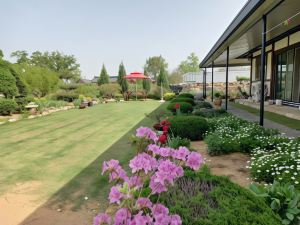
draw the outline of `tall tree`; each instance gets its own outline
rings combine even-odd
[[[125,78],[126,74],[125,65],[124,67],[123,61],[119,66],[118,76],[117,80],[121,88],[121,93],[123,94],[124,100],[128,100],[128,94],[129,86],[128,82]]]
[[[143,90],[146,100],[148,95],[148,94],[151,88],[151,80],[149,79],[143,79],[142,86],[143,86]],[[148,76],[147,72],[145,71],[144,70],[144,75]]]
[[[169,88],[168,76],[166,70],[162,67],[157,78],[157,85],[160,86],[162,85],[163,87],[168,88]]]
[[[172,84],[178,84],[183,82],[183,80],[182,73],[177,69],[176,69],[173,71],[172,72],[169,77],[169,83]]]
[[[187,59],[181,62],[178,68],[179,71],[183,74],[190,72],[198,72],[199,70],[199,59],[196,55],[195,53],[191,53],[187,58]]]
[[[144,66],[144,70],[147,71],[148,75],[149,75],[153,78],[156,79],[158,75],[160,72],[161,68],[164,68],[162,69],[167,70],[168,65],[165,59],[161,56],[155,56],[147,59],[145,64]]]
[[[80,65],[78,64],[76,59],[74,55],[66,55],[60,52],[56,51],[49,53],[50,52],[45,52],[43,53],[38,51],[34,51],[36,52],[33,52],[30,59],[30,63],[33,65],[47,68],[57,73],[58,73],[60,79],[66,80],[67,81],[71,80],[73,81],[77,81],[80,77],[81,72],[79,68],[80,68]]]
[[[19,50],[11,53],[11,57],[15,57],[17,58],[17,62],[18,64],[25,63],[29,63],[28,53],[25,51],[24,50],[20,51]]]
[[[104,84],[109,83],[109,76],[106,69],[104,63],[101,70],[100,76],[98,80],[98,85],[100,85]]]
[[[16,80],[14,76],[11,73],[9,69],[4,67],[0,67],[0,93],[1,93],[7,98],[11,98],[17,95],[18,92],[16,84]]]

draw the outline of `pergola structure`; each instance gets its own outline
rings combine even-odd
[[[225,109],[228,110],[228,75],[229,67],[236,66],[251,66],[250,89],[250,95],[256,94],[251,92],[259,88],[260,112],[260,126],[264,124],[264,102],[266,93],[272,99],[279,98],[283,100],[284,104],[300,107],[300,6],[300,0],[249,0],[231,23],[200,64],[200,68],[204,68],[203,87],[203,96],[206,97],[206,68],[212,68],[212,87],[213,85],[213,75],[214,67],[226,67]]]

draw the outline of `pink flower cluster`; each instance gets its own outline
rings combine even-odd
[[[141,153],[136,156],[131,160],[130,161],[129,166],[132,170],[132,173],[135,173],[142,170],[147,174],[148,172],[152,171],[157,168],[157,160],[148,154],[144,153]]]
[[[156,144],[150,144],[145,152],[137,154],[129,163],[133,176],[128,177],[124,169],[120,166],[119,161],[115,160],[105,161],[102,168],[102,174],[106,173],[109,174],[109,182],[116,181],[116,185],[111,187],[109,195],[109,200],[110,204],[115,204],[120,207],[116,213],[113,219],[106,214],[98,214],[94,219],[94,225],[110,224],[119,225],[178,225],[182,224],[181,218],[177,215],[169,215],[169,210],[161,204],[153,204],[149,198],[152,195],[161,193],[167,191],[168,187],[174,184],[175,180],[184,175],[184,171],[182,166],[186,166],[194,170],[198,170],[203,162],[201,155],[196,152],[191,152],[185,147],[181,147],[174,149],[166,146],[162,147]],[[137,128],[136,136],[152,140],[155,143],[159,143],[156,134],[150,128],[144,127]],[[141,196],[142,191],[145,186],[145,180],[150,180],[149,185],[151,192],[147,198],[136,196]]]
[[[136,136],[138,137],[142,137],[147,138],[154,141],[155,142],[159,141],[158,140],[158,138],[155,132],[149,128],[147,127],[141,127],[137,129],[136,132]]]
[[[119,180],[120,179],[124,181],[128,180],[128,178],[124,169],[119,165],[119,161],[113,159],[109,161],[104,161],[102,168],[102,175],[107,172],[109,173],[109,182],[111,182],[115,180]]]
[[[175,179],[183,176],[184,174],[183,168],[180,166],[178,166],[174,163],[167,159],[168,160],[160,160],[159,164],[158,169],[155,173],[150,179],[150,185],[149,185],[151,189],[153,194],[161,193],[167,190],[168,185],[173,185]]]
[[[182,223],[180,216],[176,215],[169,215],[169,210],[163,205],[158,203],[153,205],[148,198],[147,204],[142,207],[148,209],[148,214],[143,211],[139,211],[136,215],[132,215],[132,213],[126,208],[120,208],[116,213],[114,220],[114,225],[171,225],[181,225]],[[104,224],[111,225],[112,221],[109,215],[101,213],[97,215],[94,219],[94,225],[102,225]],[[138,203],[142,200],[138,199]]]

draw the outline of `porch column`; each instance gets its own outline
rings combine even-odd
[[[212,78],[211,83],[212,81],[211,89],[212,87],[211,92],[211,99],[213,103],[214,98],[213,85],[214,79],[213,75],[214,77],[214,61],[212,61]]]
[[[207,68],[204,68],[203,75],[203,88],[202,86],[203,90],[203,98],[205,99],[206,98],[205,85],[206,69]]]
[[[227,51],[226,66],[226,83],[225,98],[225,108],[227,111],[228,107],[228,81],[229,65],[229,46],[227,47]]]
[[[263,15],[262,20],[262,31],[261,56],[261,69],[260,74],[261,86],[260,91],[261,89],[260,104],[260,120],[259,122],[262,127],[264,124],[264,102],[265,98],[264,93],[265,87],[264,89],[265,83],[265,64],[266,59],[265,55],[266,43],[266,24],[267,20],[266,19],[266,15]]]

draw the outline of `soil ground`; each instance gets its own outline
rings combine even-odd
[[[191,147],[201,153],[206,163],[210,168],[212,173],[216,175],[225,176],[229,177],[231,181],[232,181],[244,187],[248,187],[251,181],[249,178],[250,174],[248,169],[246,169],[247,161],[250,161],[250,156],[240,153],[233,153],[224,155],[216,156],[210,156],[206,150],[207,147],[204,141],[196,141],[191,143]]]

